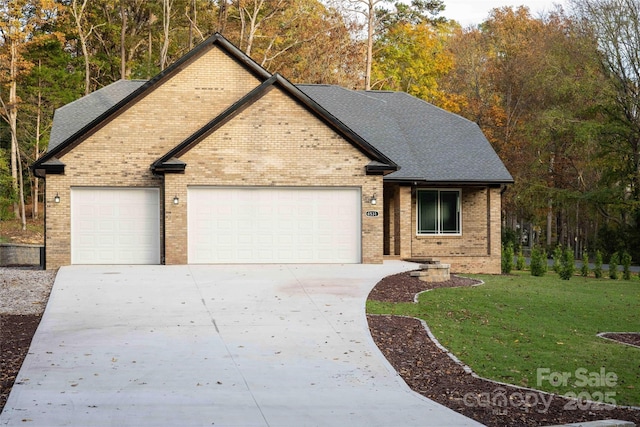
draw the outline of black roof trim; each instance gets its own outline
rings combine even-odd
[[[399,169],[388,164],[387,164],[376,161],[371,161],[366,167],[367,174],[372,175],[385,175],[393,172]]]
[[[49,159],[38,164],[36,168],[35,162],[31,167],[31,168],[35,176],[42,178],[45,178],[46,174],[64,174],[65,168],[65,164],[55,157]]]
[[[186,169],[187,164],[184,162],[174,157],[170,158],[170,159],[159,164],[154,167],[153,170],[156,173],[184,173]]]
[[[170,159],[179,157],[187,152],[205,138],[230,120],[247,107],[257,101],[276,85],[282,88],[295,99],[311,111],[314,115],[322,120],[348,140],[357,148],[371,159],[385,165],[385,171],[391,172],[398,170],[398,166],[378,150],[328,112],[322,107],[279,74],[276,73],[244,96],[219,115],[152,164],[151,169],[155,172],[161,172],[162,165]]]
[[[513,184],[514,180],[481,181],[455,181],[451,180],[441,181],[426,180],[423,178],[401,178],[385,177],[383,181],[391,183],[391,182],[403,185],[411,185],[425,187],[431,186],[436,187],[465,187],[476,186],[474,187],[482,186],[499,187],[506,184]]]
[[[271,74],[232,44],[219,33],[216,33],[200,43],[189,52],[120,101],[86,125],[73,135],[46,154],[32,165],[32,169],[42,169],[43,163],[60,154],[64,154],[100,128],[109,120],[116,116],[128,105],[144,97],[163,81],[180,71],[183,66],[191,62],[215,45],[219,45],[226,54],[242,64],[259,79],[268,79]]]

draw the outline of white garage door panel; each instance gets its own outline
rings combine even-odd
[[[71,192],[71,239],[73,264],[160,264],[160,248],[159,189],[119,188],[74,188]]]
[[[356,188],[208,188],[189,188],[188,195],[188,255],[190,263],[358,263],[361,259],[360,189]]]

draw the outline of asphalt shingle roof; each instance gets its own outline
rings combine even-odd
[[[448,112],[403,92],[363,91],[353,91],[338,86],[324,85],[295,85],[299,89],[316,102],[342,123],[400,166],[400,170],[386,176],[384,180],[414,181],[440,183],[511,183],[513,179],[477,125],[462,117]],[[56,110],[49,145],[49,151],[55,148],[147,82],[120,80]]]
[[[353,91],[336,86],[314,85],[297,85],[301,90],[399,165],[401,169],[386,176],[385,180],[418,181],[423,182],[508,183],[514,180],[489,143],[477,124],[458,115],[451,113],[403,92],[373,91]]]
[[[73,135],[134,91],[146,83],[146,81],[140,80],[119,80],[88,95],[78,99],[62,107],[57,109],[54,113],[53,123],[49,143],[49,151],[61,144]]]

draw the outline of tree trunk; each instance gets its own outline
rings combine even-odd
[[[163,0],[163,44],[161,49],[160,58],[160,66],[161,70],[164,70],[167,64],[168,60],[168,53],[170,38],[170,22],[172,2],[171,0]]]
[[[367,29],[367,50],[366,61],[365,84],[365,90],[371,90],[371,78],[373,55],[374,32],[375,28],[375,16],[374,1],[370,0],[368,4],[368,13],[367,20],[368,18]]]
[[[548,200],[547,220],[546,243],[547,248],[550,248],[552,243],[552,231],[553,209],[553,201],[550,197]]]
[[[75,21],[84,61],[85,69],[85,95],[90,94],[90,83],[91,79],[90,70],[90,64],[87,46],[87,34],[83,31],[82,24],[82,17],[88,0],[84,0],[79,11],[78,8],[77,0],[73,0],[71,7],[72,14]]]
[[[120,79],[127,79],[126,56],[126,48],[125,44],[126,40],[127,22],[127,15],[124,4],[124,0],[120,0],[120,4],[121,22],[122,22],[120,36],[120,54],[121,58],[120,63]]]
[[[18,165],[19,175],[19,191],[20,211],[20,215],[23,232],[26,230],[26,217],[24,195],[24,186],[23,173],[21,161],[21,157],[19,147],[17,147],[18,151],[17,152]]]
[[[36,125],[36,129],[34,155],[34,159],[38,160],[40,156],[39,147],[41,135],[40,129],[41,127],[41,116],[42,112],[41,110],[42,102],[41,83],[39,79],[38,90],[37,104]],[[32,209],[32,217],[35,221],[39,216],[39,179],[33,176]],[[38,67],[41,68],[41,59],[38,62]]]

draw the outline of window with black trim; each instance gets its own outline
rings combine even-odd
[[[417,233],[423,235],[457,235],[461,234],[461,217],[460,202],[461,190],[429,190],[417,190]]]

